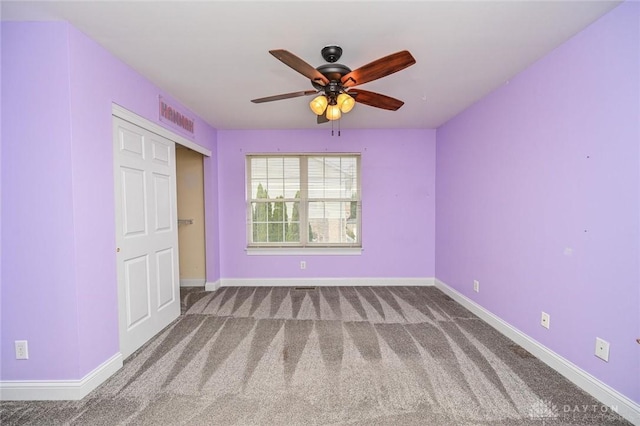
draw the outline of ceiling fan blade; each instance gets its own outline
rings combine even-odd
[[[305,91],[302,91],[289,93],[260,98],[251,100],[251,102],[256,103],[261,103],[274,101],[292,98],[297,97],[312,95],[318,93],[316,90],[309,90]]]
[[[384,95],[377,93],[359,89],[354,89],[348,93],[354,97],[355,101],[370,106],[393,111],[398,110],[404,103],[403,101]]]
[[[328,122],[330,122],[329,121],[325,114],[322,114],[317,116],[317,124],[322,124]]]
[[[313,67],[297,56],[285,50],[278,49],[269,51],[273,56],[296,71],[302,74],[311,80],[319,84],[324,85],[328,84],[329,80],[322,74]]]
[[[341,80],[344,87],[351,87],[369,82],[386,76],[399,71],[412,65],[416,62],[412,55],[408,51],[404,50],[387,56],[374,61],[359,68],[345,75]]]

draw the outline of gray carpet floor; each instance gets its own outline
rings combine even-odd
[[[628,423],[434,287],[321,287],[314,289],[287,287],[226,287],[212,293],[196,288],[182,290],[183,315],[124,362],[124,368],[81,401],[0,402],[1,425],[43,425],[56,424],[89,425],[300,425],[333,424],[374,425],[624,425]]]

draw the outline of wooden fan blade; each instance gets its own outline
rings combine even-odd
[[[388,110],[398,110],[404,103],[403,101],[384,95],[377,93],[359,89],[355,89],[348,93],[354,98],[356,102],[375,107]]]
[[[328,122],[330,122],[329,121],[325,114],[322,114],[317,116],[317,124],[322,124]]]
[[[272,55],[288,66],[315,82],[324,86],[329,83],[329,80],[322,74],[313,67],[295,55],[285,50],[279,49],[269,51]]]
[[[312,95],[318,93],[316,90],[309,90],[305,91],[302,91],[289,93],[260,98],[251,100],[251,102],[256,103],[261,103],[274,101],[292,98],[297,97]]]
[[[351,87],[369,82],[386,76],[399,71],[412,65],[416,62],[412,55],[408,51],[404,50],[379,59],[363,66],[345,75],[341,80],[344,87]]]

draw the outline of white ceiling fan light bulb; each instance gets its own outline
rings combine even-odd
[[[324,95],[320,95],[315,98],[311,101],[309,105],[311,110],[317,115],[322,115],[327,107],[328,103],[327,99]]]
[[[341,115],[341,113],[340,108],[336,105],[330,105],[327,107],[326,114],[326,118],[331,121],[340,119]]]
[[[347,113],[352,110],[355,105],[355,99],[346,93],[342,93],[338,95],[337,99],[337,103],[339,106],[342,113]]]

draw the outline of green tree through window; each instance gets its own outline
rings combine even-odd
[[[299,201],[295,201],[293,204],[291,219],[286,234],[286,242],[300,242],[300,222],[299,205]],[[296,200],[299,200],[300,196],[300,191],[297,191],[295,195]]]
[[[271,215],[269,219],[269,242],[283,242],[286,235],[287,230],[289,226],[288,221],[288,217],[286,203],[283,201],[277,201],[268,204],[273,204],[273,208],[271,210]],[[283,196],[279,196],[275,200],[283,200]]]
[[[269,219],[272,214],[272,208],[271,203],[263,202],[256,202],[253,208],[253,240],[256,242],[268,242]],[[257,190],[256,198],[260,200],[264,199],[268,199],[268,193],[260,183]]]

